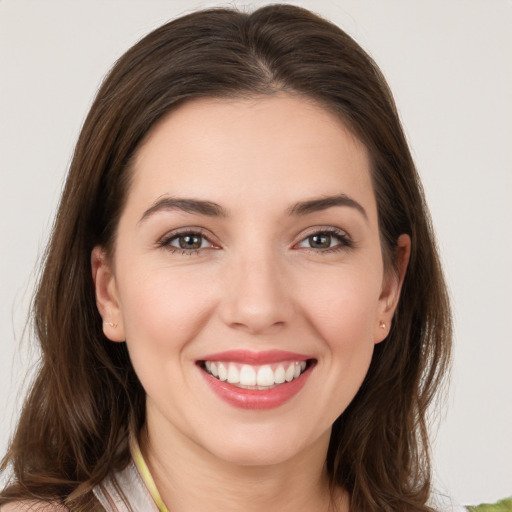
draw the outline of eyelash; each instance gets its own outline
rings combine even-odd
[[[331,227],[317,227],[304,237],[299,243],[300,244],[305,242],[312,237],[316,235],[325,235],[337,239],[339,243],[331,247],[323,249],[308,247],[304,247],[305,250],[324,255],[337,252],[348,249],[353,248],[354,244],[349,235],[344,231]]]
[[[166,235],[161,239],[157,243],[158,246],[163,248],[167,250],[172,254],[179,253],[182,255],[193,255],[198,254],[205,249],[216,248],[215,244],[214,244],[206,234],[199,229],[187,229],[182,231],[176,232]],[[200,237],[202,241],[206,240],[212,247],[202,247],[195,249],[190,249],[175,247],[170,245],[172,241],[177,240],[181,237],[186,236],[186,235]]]
[[[192,255],[199,254],[202,250],[207,249],[218,248],[205,233],[198,229],[189,229],[181,231],[170,233],[157,242],[158,247],[164,248],[172,254],[179,253],[182,255]],[[339,243],[337,245],[323,249],[310,247],[303,247],[303,249],[316,254],[328,254],[351,248],[355,245],[347,233],[338,229],[330,227],[320,227],[312,231],[301,239],[299,243],[294,246],[295,247],[316,235],[325,235],[337,239]],[[194,249],[179,248],[171,245],[172,242],[186,235],[200,237],[203,241],[207,241],[212,246],[208,247],[202,247]]]

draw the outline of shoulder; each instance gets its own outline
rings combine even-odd
[[[34,501],[28,501],[25,500],[21,501],[17,501],[0,506],[0,512],[70,512],[67,508],[61,505],[44,502]]]

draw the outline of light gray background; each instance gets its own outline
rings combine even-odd
[[[455,361],[451,392],[435,445],[435,464],[439,485],[461,503],[492,501],[512,494],[512,196],[512,2],[505,0],[336,0],[294,2],[320,13],[344,28],[373,55],[389,80],[428,196],[452,295],[455,317]],[[48,235],[62,183],[79,129],[100,81],[116,58],[144,34],[171,18],[196,8],[222,4],[204,1],[96,1],[92,0],[42,1],[0,0],[0,351],[0,451],[4,450],[20,404],[20,389],[23,377],[35,356],[29,352],[30,339],[23,329],[38,261]],[[228,5],[258,7],[267,1],[237,1]]]

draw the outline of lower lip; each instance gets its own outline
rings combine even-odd
[[[225,381],[221,381],[200,368],[199,370],[214,393],[227,403],[235,407],[243,409],[260,410],[266,410],[276,408],[284,404],[300,392],[304,386],[312,370],[312,366],[310,366],[297,378],[289,382],[278,385],[273,388],[266,390],[260,390],[240,388],[233,385]]]

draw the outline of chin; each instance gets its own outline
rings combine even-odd
[[[244,431],[225,433],[220,441],[213,443],[209,451],[213,456],[228,463],[243,466],[267,466],[280,464],[298,457],[319,442],[325,442],[325,450],[326,452],[331,429],[323,435],[313,436],[309,433],[301,432],[292,432],[290,428],[276,425],[275,429],[263,428],[254,428]]]
[[[299,450],[275,446],[274,443],[267,444],[267,446],[263,447],[253,444],[238,445],[234,443],[222,450],[216,449],[212,454],[227,463],[239,466],[266,466],[277,465],[287,461],[295,457]]]

